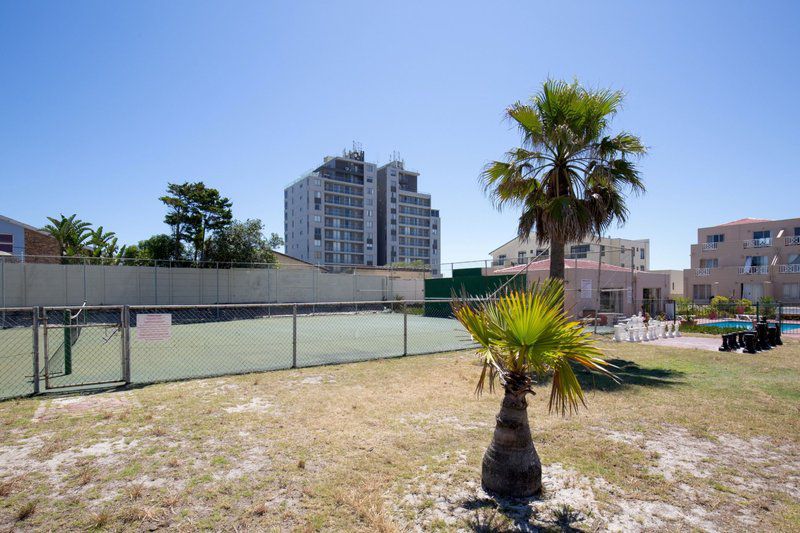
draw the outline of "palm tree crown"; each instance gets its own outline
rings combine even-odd
[[[624,131],[612,136],[608,132],[611,118],[618,112],[624,96],[618,91],[584,89],[577,83],[549,80],[543,84],[542,90],[527,103],[517,102],[506,110],[506,117],[519,128],[522,138],[522,146],[508,151],[504,161],[494,161],[485,168],[481,176],[484,186],[499,209],[508,205],[522,206],[518,227],[519,239],[525,239],[535,229],[538,243],[550,242],[551,248],[550,276],[564,279],[563,248],[566,242],[583,240],[589,235],[600,236],[615,220],[622,224],[627,218],[625,192],[641,193],[645,188],[633,160],[645,154],[646,150],[638,137]]]
[[[581,403],[585,405],[583,391],[571,365],[575,363],[615,379],[606,367],[610,365],[600,358],[601,354],[578,322],[570,321],[563,309],[563,283],[556,279],[549,279],[526,290],[509,292],[496,299],[487,298],[474,302],[462,299],[454,303],[456,317],[480,346],[479,352],[483,361],[483,369],[477,385],[477,393],[482,392],[488,379],[491,390],[498,377],[506,391],[516,396],[533,393],[531,388],[535,377],[552,376],[549,408],[566,414],[567,410],[576,411]]]

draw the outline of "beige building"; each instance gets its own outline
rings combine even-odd
[[[583,259],[597,261],[602,258],[602,263],[617,266],[642,271],[649,270],[649,239],[642,239],[634,240],[617,238],[604,237],[594,240],[586,240],[579,243],[568,243],[565,247],[565,259]],[[527,239],[521,241],[516,237],[490,252],[493,267],[505,267],[522,264],[535,260],[549,259],[549,252],[548,245],[537,245],[534,233]]]
[[[684,274],[683,270],[665,269],[663,270],[651,270],[651,272],[668,276],[668,290],[667,297],[671,299],[685,296],[684,291]]]
[[[691,268],[684,271],[685,295],[698,302],[706,302],[718,295],[730,298],[746,298],[754,302],[758,301],[763,297],[770,297],[777,301],[791,303],[800,302],[800,218],[773,221],[762,219],[745,218],[717,226],[698,229],[698,242],[691,245]]]
[[[565,261],[565,308],[574,316],[580,318],[593,315],[597,309],[601,315],[624,315],[629,316],[643,310],[654,316],[665,310],[665,302],[668,292],[669,275],[644,271],[633,271],[629,268],[602,263],[598,268],[598,262],[582,259]],[[543,260],[494,270],[491,275],[521,274],[526,276],[528,285],[547,279],[549,275],[550,260]]]

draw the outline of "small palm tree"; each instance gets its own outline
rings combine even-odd
[[[485,490],[504,496],[525,497],[537,494],[541,489],[541,463],[533,443],[528,421],[526,396],[533,393],[534,379],[552,375],[549,409],[563,414],[577,410],[580,404],[585,404],[583,391],[571,365],[576,363],[594,371],[616,379],[606,368],[609,364],[600,358],[601,354],[577,322],[570,322],[563,309],[563,283],[556,279],[550,279],[527,290],[509,292],[496,299],[469,300],[465,298],[456,298],[453,303],[455,316],[480,346],[479,353],[483,361],[483,369],[475,391],[480,395],[488,382],[491,391],[498,379],[504,390],[504,398],[497,418],[493,439],[484,456],[482,467],[482,485]]]
[[[564,279],[564,247],[567,242],[583,241],[587,236],[600,236],[614,220],[624,223],[628,213],[625,201],[625,191],[644,192],[638,169],[632,160],[645,154],[646,150],[638,137],[624,131],[612,136],[607,133],[611,119],[622,105],[623,95],[620,91],[588,90],[575,83],[548,80],[529,103],[517,102],[506,110],[507,118],[518,127],[522,137],[522,146],[508,151],[504,161],[494,161],[487,166],[481,176],[485,188],[498,208],[509,205],[522,207],[518,225],[518,238],[526,240],[534,229],[539,244],[550,243],[550,277]]]

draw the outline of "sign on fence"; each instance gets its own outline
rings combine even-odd
[[[580,292],[581,298],[586,299],[592,299],[592,279],[582,279],[580,286]]]
[[[137,314],[136,319],[136,339],[140,341],[160,341],[169,340],[171,336],[171,328],[172,314]]]

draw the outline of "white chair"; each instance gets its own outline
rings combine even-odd
[[[677,337],[681,337],[680,331],[679,330],[680,326],[680,322],[678,321],[674,323],[674,336]]]

